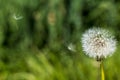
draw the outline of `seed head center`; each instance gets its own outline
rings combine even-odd
[[[99,37],[100,38],[96,37],[94,40],[94,44],[97,48],[104,47],[105,46],[105,42],[103,38]]]

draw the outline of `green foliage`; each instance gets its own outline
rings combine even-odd
[[[4,0],[0,0],[0,80],[96,80],[97,78],[98,68],[97,64],[94,59],[89,58],[83,54],[81,46],[81,36],[83,32],[87,29],[91,27],[101,27],[109,29],[113,33],[114,33],[118,42],[118,48],[115,54],[111,57],[107,58],[104,62],[105,72],[105,76],[106,80],[119,80],[120,68],[119,70],[120,65],[119,60],[120,62],[119,46],[120,34],[119,30],[120,22],[120,0],[7,0],[9,1]],[[74,50],[68,48],[71,43]]]

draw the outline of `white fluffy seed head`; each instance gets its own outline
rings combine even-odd
[[[116,49],[116,39],[115,41],[114,36],[112,36],[110,32],[104,29],[98,28],[94,28],[87,30],[82,36],[82,43],[83,51],[89,56],[95,58],[100,58],[98,59],[105,58],[108,56],[112,55]]]

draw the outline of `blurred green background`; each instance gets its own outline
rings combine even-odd
[[[91,27],[101,27],[106,28],[112,32],[115,36],[117,41],[117,49],[114,55],[104,60],[105,78],[107,80],[120,80],[120,52],[119,47],[120,47],[119,43],[120,37],[120,0],[0,0],[0,80],[97,80],[98,70],[98,66],[96,61],[86,56],[82,50],[81,43],[81,36],[85,31]]]

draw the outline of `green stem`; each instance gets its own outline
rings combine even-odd
[[[105,80],[105,77],[103,65],[102,61],[101,60],[100,66],[101,78],[101,80]]]

